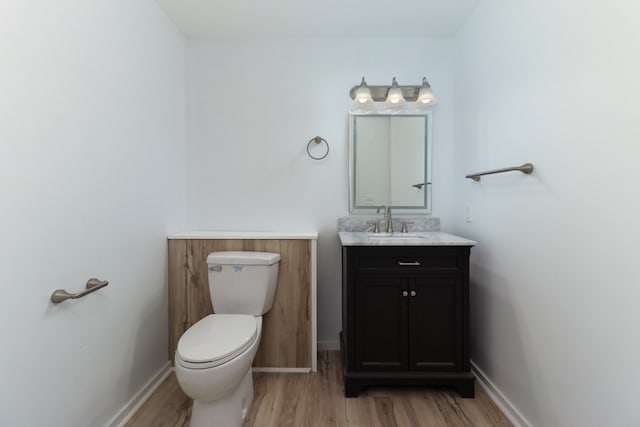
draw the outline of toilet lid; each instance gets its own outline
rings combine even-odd
[[[229,314],[212,314],[200,320],[188,329],[179,340],[176,352],[180,360],[195,368],[205,368],[220,365],[242,353],[255,341],[257,332],[255,317],[251,315]]]

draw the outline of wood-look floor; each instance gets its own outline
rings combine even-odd
[[[318,359],[318,372],[308,374],[254,373],[254,400],[244,426],[272,427],[358,426],[367,427],[402,427],[406,426],[435,427],[455,426],[484,427],[512,426],[480,387],[476,386],[476,396],[473,400],[460,398],[455,392],[444,389],[424,388],[368,388],[357,398],[344,398],[342,371],[338,352],[320,352]],[[173,373],[140,409],[126,426],[131,427],[167,427],[188,426],[191,412],[191,401],[181,390]]]

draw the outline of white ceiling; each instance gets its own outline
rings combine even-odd
[[[264,36],[271,37],[371,37],[452,36],[475,5],[478,0],[277,0],[156,0],[182,31],[189,36],[236,37]]]

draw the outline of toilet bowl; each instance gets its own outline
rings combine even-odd
[[[245,418],[253,398],[252,372],[251,365],[260,341],[262,326],[262,318],[249,315],[209,315],[195,324],[184,334],[179,343],[175,359],[175,371],[181,388],[194,402],[191,420],[191,427],[218,426],[240,426]],[[232,332],[239,332],[238,339],[231,338]],[[198,340],[204,344],[198,346]]]
[[[209,285],[213,308],[216,313],[208,315],[191,326],[180,338],[175,355],[175,370],[178,383],[187,396],[194,400],[190,423],[190,427],[240,427],[253,400],[252,363],[259,345],[262,331],[262,315],[272,308],[277,280],[279,254],[259,252],[212,252],[207,259],[209,274]]]

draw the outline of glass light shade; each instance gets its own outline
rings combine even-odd
[[[416,102],[416,107],[431,107],[437,103],[437,99],[432,92],[431,88],[422,87],[419,92]]]
[[[406,101],[403,96],[401,88],[397,87],[390,87],[385,104],[388,107],[398,107],[404,105]]]
[[[359,106],[366,106],[374,104],[369,88],[365,86],[359,86],[355,93],[354,103]]]

